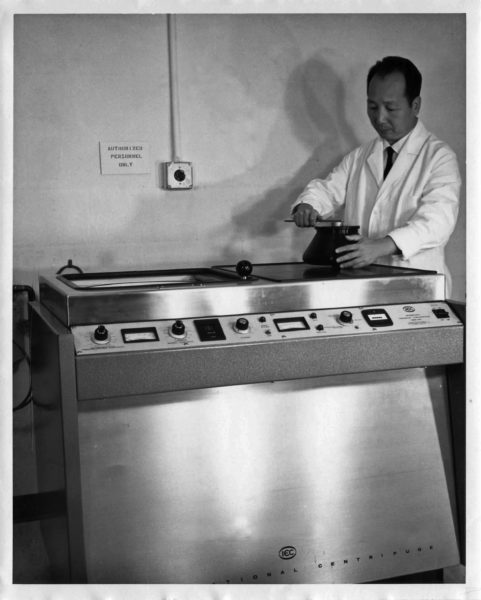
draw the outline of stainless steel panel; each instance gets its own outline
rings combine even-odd
[[[144,351],[82,355],[76,358],[78,381],[78,396],[80,400],[97,398],[150,393],[291,379],[310,378],[320,376],[413,367],[421,365],[429,366],[463,362],[463,329],[460,325],[443,328],[348,335],[309,339],[195,348],[176,348],[172,350]]]
[[[441,371],[409,370],[252,385],[81,402],[79,417],[82,489],[88,581],[94,583],[276,583],[359,582],[448,566],[459,561],[447,482],[449,451],[443,456],[439,440],[446,441],[445,420],[434,415],[445,414],[445,381]]]
[[[212,315],[246,314],[260,312],[279,312],[296,309],[301,310],[373,304],[389,304],[403,302],[441,301],[445,299],[443,275],[427,274],[401,275],[389,277],[344,278],[308,281],[233,283],[229,285],[210,285],[203,287],[177,288],[154,290],[135,290],[95,291],[75,290],[53,277],[40,277],[40,293],[41,303],[54,313],[67,326],[83,324],[189,318]]]

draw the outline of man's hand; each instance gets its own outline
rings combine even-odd
[[[310,204],[306,203],[301,203],[297,206],[292,218],[298,227],[306,227],[313,226],[317,220],[320,216],[319,212],[314,209]]]
[[[347,235],[345,238],[353,242],[351,244],[339,247],[335,250],[338,257],[335,259],[342,269],[350,267],[357,268],[363,267],[373,263],[377,259],[382,256],[391,255],[400,253],[398,248],[390,236],[374,240],[366,238],[356,234],[357,235]]]

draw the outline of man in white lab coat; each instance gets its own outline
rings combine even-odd
[[[360,225],[360,235],[349,236],[352,245],[339,247],[337,260],[341,267],[361,267],[374,263],[434,270],[446,274],[446,293],[449,298],[451,281],[444,259],[444,247],[453,231],[457,219],[461,181],[456,156],[449,146],[430,133],[418,119],[421,103],[421,74],[411,61],[400,57],[387,57],[370,68],[367,80],[367,114],[379,137],[349,153],[326,179],[313,179],[306,187],[293,206],[293,219],[299,227],[312,226],[317,218],[329,218],[344,208],[344,225]]]

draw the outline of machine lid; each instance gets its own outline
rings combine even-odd
[[[261,263],[252,265],[252,276],[265,280],[276,282],[311,281],[320,280],[358,280],[374,278],[400,277],[435,274],[435,271],[431,271],[373,264],[363,268],[349,269],[339,269],[329,265],[316,265],[303,262],[287,262],[285,263]],[[229,273],[234,276],[236,267],[232,265],[221,265],[212,267],[216,272]]]
[[[218,273],[209,268],[182,268],[176,269],[144,271],[101,272],[93,273],[71,273],[57,276],[57,279],[74,289],[85,291],[110,291],[124,289],[135,289],[152,290],[166,288],[179,288],[205,286],[211,284],[232,284],[234,280],[239,280],[238,274],[229,272]],[[255,281],[254,276],[248,281]]]

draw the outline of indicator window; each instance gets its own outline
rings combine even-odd
[[[367,323],[372,327],[392,326],[393,324],[392,320],[388,314],[385,309],[379,308],[374,309],[366,309],[361,311],[362,314]]]
[[[149,327],[147,328],[121,329],[121,332],[124,343],[136,343],[150,341],[160,341],[155,327]]]
[[[218,319],[204,319],[200,320],[193,320],[196,329],[199,336],[200,341],[208,341],[225,340],[226,338],[220,323]]]
[[[282,318],[274,319],[274,322],[279,332],[295,331],[304,330],[309,330],[310,328],[307,322],[304,317],[295,317],[291,318]]]

